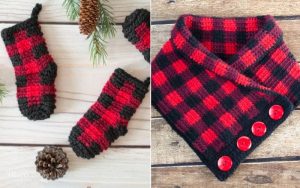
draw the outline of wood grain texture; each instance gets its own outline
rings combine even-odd
[[[152,161],[152,165],[161,164],[169,164],[188,163],[199,162],[201,161],[188,145],[161,117],[156,119],[152,119],[151,144]],[[299,128],[300,124],[300,111],[297,110],[293,112],[285,122],[273,132],[271,136],[267,139],[246,158],[249,159],[266,158],[279,157],[300,156],[300,144],[299,146],[300,130]]]
[[[277,187],[284,188],[284,187],[295,188],[299,187],[300,179],[300,162],[298,161],[296,162],[280,162],[258,163],[241,164],[232,176],[224,182],[216,180],[215,176],[210,172],[208,168],[202,165],[200,166],[192,166],[172,167],[156,168],[152,168],[152,188],[197,188],[201,187],[210,188],[221,188],[228,187],[232,188],[249,187],[264,187],[273,188]]]
[[[228,0],[213,0],[215,1],[207,0],[151,0],[152,15],[152,21],[166,20],[170,20],[175,19],[180,15],[185,14],[192,14],[212,16],[240,16],[261,15],[270,14],[276,16],[283,16],[300,15],[300,0],[284,0],[286,1],[278,0]]]
[[[34,163],[37,152],[41,150],[41,147],[2,147],[0,149],[0,175],[1,187],[22,187],[25,185],[28,187],[45,187],[68,188],[97,187],[120,187],[121,184],[122,187],[131,188],[149,187],[150,181],[150,168],[149,170],[150,153],[149,149],[136,149],[112,148],[92,160],[89,160],[78,158],[70,148],[63,148],[69,159],[69,169],[64,177],[55,181],[49,181],[45,180],[36,172]]]
[[[42,22],[50,22],[61,23],[59,22],[75,23],[75,21],[71,21],[67,18],[65,9],[62,5],[64,0],[39,0],[35,1],[29,0],[18,0],[16,1],[6,1],[0,5],[1,9],[0,14],[0,22],[18,22],[28,18],[30,15],[32,9],[36,3],[40,3],[43,5],[43,9],[38,19]],[[150,9],[150,4],[149,0],[123,0],[121,1],[117,0],[110,0],[109,4],[113,9],[114,18],[117,23],[122,23],[125,17],[138,8],[143,8]]]
[[[0,127],[3,131],[0,132],[0,143],[4,143],[53,144],[67,144],[67,139],[71,129],[98,97],[102,88],[115,68],[121,67],[140,79],[145,79],[149,74],[149,65],[145,61],[142,55],[124,38],[119,25],[117,28],[118,32],[116,37],[109,42],[108,49],[109,58],[106,66],[93,67],[89,60],[88,43],[79,33],[76,26],[70,25],[41,25],[42,29],[47,42],[49,50],[58,66],[58,75],[55,82],[57,91],[57,107],[54,114],[50,119],[43,121],[32,122],[23,117],[19,111],[16,96],[16,91],[14,71],[9,58],[7,54],[3,43],[0,43],[0,82],[5,84],[9,91],[8,95],[0,106]],[[129,124],[129,133],[117,141],[115,145],[150,145],[150,132],[149,128],[150,106],[150,96],[148,93],[145,99]],[[0,24],[0,30],[11,25],[12,24]]]

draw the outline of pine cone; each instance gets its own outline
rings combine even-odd
[[[40,173],[43,178],[50,180],[54,180],[64,176],[68,168],[68,159],[66,154],[61,148],[53,146],[46,146],[43,150],[38,152],[35,163],[36,167],[36,171]]]
[[[97,25],[99,18],[100,13],[99,8],[100,8],[99,3],[100,3],[99,0],[81,0],[80,9],[80,17],[79,19],[80,33],[87,35],[91,34],[95,29]]]

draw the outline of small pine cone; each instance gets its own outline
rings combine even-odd
[[[99,2],[100,4],[99,0],[81,0],[80,9],[80,17],[79,19],[80,33],[87,35],[91,34],[95,29],[97,25],[99,17],[100,12],[99,7],[100,9]]]
[[[66,154],[61,148],[53,146],[46,146],[43,150],[38,152],[35,163],[36,167],[36,171],[40,173],[43,178],[50,180],[54,180],[64,176],[68,168],[68,159]]]

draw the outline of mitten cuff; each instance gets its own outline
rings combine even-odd
[[[122,26],[123,26],[123,31],[125,38],[127,38],[129,42],[130,42],[135,45],[138,50],[144,55],[145,60],[149,62],[150,60],[150,13],[148,10],[144,9],[138,9],[125,18],[125,21]]]
[[[131,92],[133,91],[134,98],[135,97],[139,99],[142,100],[147,92],[148,92],[148,88],[150,83],[150,78],[147,78],[143,81],[142,81],[131,75],[124,70],[120,68],[117,68],[114,72],[114,77],[113,75],[112,81],[114,84],[120,88],[122,87],[122,90],[126,92],[126,91]],[[133,85],[134,87],[134,88],[132,87]],[[127,82],[127,86],[126,84]]]

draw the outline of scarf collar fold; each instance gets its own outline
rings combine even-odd
[[[277,46],[283,39],[282,31],[275,22],[275,19],[270,15],[254,17],[225,18],[211,17],[205,17],[190,15],[184,15],[179,17],[171,34],[171,41],[176,49],[194,62],[200,64],[209,70],[221,76],[231,80],[243,86],[248,86],[270,92],[270,89],[258,84],[250,78],[247,77],[241,73],[251,66],[257,63],[267,55],[269,51]],[[219,30],[223,32],[224,30],[235,32],[238,30],[249,31],[254,33],[245,43],[240,49],[234,50],[236,51],[227,61],[223,60],[211,51],[197,39],[193,33],[194,30],[199,34],[212,31],[212,28],[215,32]],[[237,48],[233,41],[233,48]],[[208,42],[207,46],[212,46]],[[227,27],[224,23],[228,23]]]

